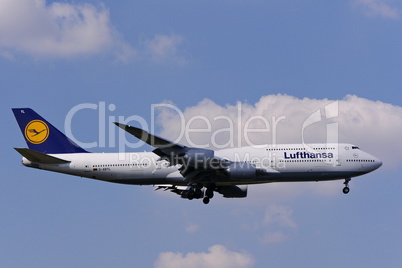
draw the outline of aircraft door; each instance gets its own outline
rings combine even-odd
[[[273,169],[275,169],[276,165],[276,158],[272,158],[268,161],[270,161],[270,167]]]
[[[342,158],[341,160],[341,155],[339,151],[337,151],[334,153],[335,159],[335,166],[339,167],[340,166],[342,165],[342,160],[341,162]]]
[[[276,169],[277,163],[276,164],[277,159],[276,154],[277,156],[276,152],[268,151],[268,164],[269,168]],[[267,163],[264,161],[266,166]]]
[[[91,170],[91,163],[89,161],[85,161],[87,162],[84,162],[84,171],[86,172],[90,172]]]

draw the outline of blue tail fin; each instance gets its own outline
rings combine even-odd
[[[44,154],[79,153],[86,153],[88,152],[76,144],[51,124],[30,108],[12,108],[13,112],[29,148],[30,149]]]

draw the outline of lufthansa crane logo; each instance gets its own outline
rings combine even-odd
[[[27,140],[31,143],[36,144],[40,144],[44,142],[48,138],[49,134],[49,129],[48,125],[44,122],[40,120],[32,120],[26,125],[25,130],[25,136]]]

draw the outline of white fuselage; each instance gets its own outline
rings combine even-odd
[[[256,147],[246,147],[220,150],[215,152],[215,156],[238,162],[245,162],[254,164],[260,171],[255,178],[239,180],[229,178],[214,182],[218,185],[247,184],[274,182],[334,180],[349,178],[365,174],[378,168],[383,164],[380,160],[350,144],[312,144],[308,145],[298,144],[286,144],[282,145],[268,145]],[[166,160],[161,160],[159,156],[151,152],[142,153],[86,153],[64,154],[53,154],[52,156],[69,161],[71,163],[61,164],[43,164],[33,163],[23,157],[23,164],[27,166],[57,172],[111,182],[127,184],[146,185],[160,185],[164,184],[187,185],[186,181],[179,171],[180,165],[170,166]]]

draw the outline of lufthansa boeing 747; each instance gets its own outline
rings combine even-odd
[[[137,185],[154,185],[158,189],[169,190],[187,199],[202,199],[205,204],[209,203],[215,192],[219,193],[228,198],[239,198],[247,196],[247,185],[276,182],[320,181],[337,180],[345,180],[343,191],[346,195],[349,191],[348,184],[351,178],[371,172],[379,168],[383,164],[380,160],[354,145],[345,143],[327,144],[289,144],[234,148],[218,150],[188,147],[151,134],[144,130],[131,126],[119,123],[114,123],[119,127],[155,148],[152,152],[114,153],[90,153],[79,146],[30,108],[14,108],[13,112],[29,148],[14,148],[23,156],[22,161],[24,166],[104,181],[117,183]]]

